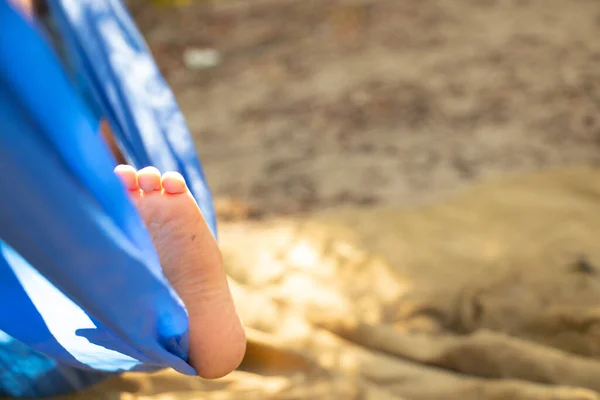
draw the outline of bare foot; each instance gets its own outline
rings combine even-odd
[[[190,363],[197,371],[200,376],[206,378],[217,378],[227,374],[239,366],[245,352],[246,341],[244,329],[236,312],[223,267],[220,251],[199,209],[182,176],[174,172],[166,172],[162,177],[156,168],[149,167],[136,171],[132,166],[120,165],[114,170],[129,191],[149,231],[165,274],[185,304],[188,311],[190,322]]]

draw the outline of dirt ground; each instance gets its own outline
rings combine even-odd
[[[265,399],[290,400],[600,400],[600,167],[600,4],[595,0],[223,0],[177,8],[134,4],[135,16],[186,114],[220,210],[220,243],[238,310],[248,329],[248,353],[240,370],[218,381],[205,381],[167,371],[154,375],[126,374],[70,399],[119,400]],[[199,69],[184,61],[190,49],[215,49],[220,57],[212,68]],[[268,218],[249,222],[247,213]]]
[[[349,208],[332,210],[299,217],[275,218],[265,221],[221,223],[221,246],[238,310],[248,330],[248,351],[240,370],[221,380],[207,381],[166,371],[153,375],[128,373],[69,399],[74,400],[264,400],[600,400],[600,246],[600,168],[575,168],[500,179],[478,184],[438,205],[406,209],[395,207]]]
[[[519,172],[576,164],[597,164],[600,159],[600,5],[594,0],[224,0],[211,2],[195,2],[183,8],[133,4],[134,14],[186,115],[213,190],[218,200],[238,199],[265,214],[284,214],[330,208],[341,205],[416,204],[438,199],[467,184],[507,172]],[[215,68],[194,70],[183,65],[186,49],[217,49],[221,60]]]

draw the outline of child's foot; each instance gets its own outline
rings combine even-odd
[[[158,254],[165,274],[185,304],[189,314],[190,324],[190,362],[203,378],[215,378],[223,376],[236,369],[243,357],[246,343],[244,330],[236,312],[223,267],[220,251],[201,213],[182,176],[178,173],[168,172],[161,176],[157,168],[149,167],[136,171],[132,166],[121,165],[114,169],[127,188],[149,231]]]

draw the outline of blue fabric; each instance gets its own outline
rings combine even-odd
[[[210,194],[186,124],[171,92],[161,76],[145,44],[122,3],[116,0],[49,0],[51,10],[63,36],[76,77],[75,86],[41,32],[21,18],[5,0],[0,0],[0,229],[0,387],[0,394],[18,397],[44,396],[78,390],[108,375],[124,371],[153,371],[167,366],[186,374],[196,374],[187,361],[188,341],[188,320],[184,305],[164,277],[146,228],[112,170],[115,162],[98,133],[98,116],[107,115],[124,155],[138,168],[152,164],[162,170],[177,170],[184,175],[212,231],[216,235],[215,217]]]

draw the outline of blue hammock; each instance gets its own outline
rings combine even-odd
[[[25,21],[5,0],[0,0],[0,305],[0,396],[31,397],[69,393],[121,371],[154,371],[168,366],[186,374],[196,374],[187,362],[188,340],[188,321],[185,307],[165,278],[146,229],[113,171],[115,161],[98,133],[99,117],[105,115],[128,162],[139,168],[152,164],[161,170],[178,170],[186,179],[212,231],[216,236],[216,222],[211,197],[183,116],[124,5],[118,0],[48,0],[52,15],[64,41],[73,75],[69,75],[40,28]]]

